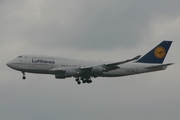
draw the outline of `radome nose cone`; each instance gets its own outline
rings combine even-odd
[[[8,65],[6,66],[10,67],[10,62],[9,62],[5,64]]]

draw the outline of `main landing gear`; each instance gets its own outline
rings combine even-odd
[[[23,73],[23,75],[22,79],[25,80],[26,79],[25,72],[21,72]]]
[[[77,84],[81,84],[81,80],[82,82],[83,83],[89,83],[87,84],[92,83],[92,80],[89,78],[85,78],[81,77],[80,79],[78,78],[76,78],[76,80]]]

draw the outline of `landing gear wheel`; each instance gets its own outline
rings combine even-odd
[[[87,84],[88,82],[88,84],[93,82],[91,81],[93,80],[88,80]]]
[[[27,78],[24,76],[21,78],[24,80]]]
[[[25,74],[25,72],[22,72],[23,76],[22,79],[25,80],[26,79]]]
[[[76,83],[80,85],[82,83],[79,81]]]
[[[88,81],[84,80],[81,82],[85,83]]]
[[[79,78],[76,78],[77,83],[79,80]]]

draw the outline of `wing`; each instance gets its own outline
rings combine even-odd
[[[70,69],[54,68],[50,70],[51,72],[56,74],[56,77],[61,74],[65,76],[66,77],[72,76],[75,77],[83,77],[87,78],[92,77],[90,76],[96,77],[100,74],[104,73],[102,72],[107,72],[109,71],[118,69],[119,67],[118,65],[130,62],[136,60],[140,58],[140,55],[139,55],[131,59],[129,59],[124,61],[111,63],[98,65],[92,66],[83,67],[71,69]]]
[[[103,71],[107,72],[113,70],[120,68],[119,67],[118,65],[127,63],[138,59],[142,56],[140,55],[139,55],[135,57],[134,58],[119,62],[117,62],[105,64],[93,66],[90,66],[81,68],[82,71],[92,71],[93,68],[102,68],[102,72]]]
[[[118,62],[113,63],[105,64],[106,67],[111,67],[115,66],[129,62],[139,59],[141,56],[142,55],[139,55],[131,59],[129,59],[124,61]]]

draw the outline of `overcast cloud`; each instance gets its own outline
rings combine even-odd
[[[170,0],[172,1],[164,0],[109,0],[50,0],[0,0],[0,39],[1,43],[0,45],[1,69],[0,73],[1,77],[0,86],[0,119],[5,120],[74,120],[144,120],[180,120],[180,97],[179,93],[180,89],[179,74],[180,69],[179,61],[180,57],[179,52],[180,39],[179,35],[180,27],[180,1]],[[170,67],[166,71],[145,74],[119,78],[100,78],[94,79],[92,84],[77,85],[73,78],[62,80],[56,80],[54,76],[44,75],[27,74],[27,80],[21,80],[22,74],[7,67],[6,63],[21,54],[50,55],[68,57],[79,59],[92,60],[119,61],[141,54],[143,55],[164,39],[173,40],[173,43],[165,62],[173,62],[176,64]]]

